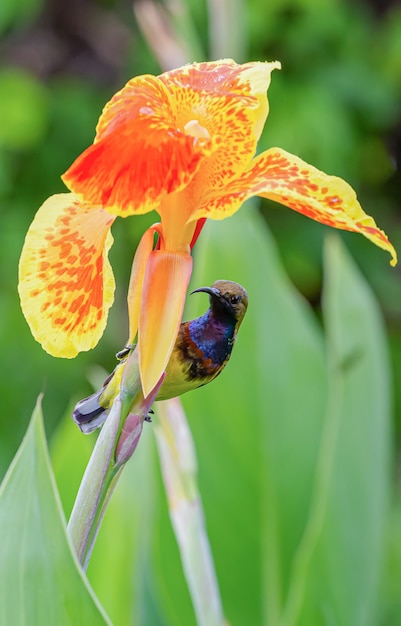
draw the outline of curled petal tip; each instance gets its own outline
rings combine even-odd
[[[364,212],[353,189],[339,177],[328,175],[295,156],[279,148],[271,148],[252,160],[247,168],[225,189],[196,210],[192,217],[196,219],[206,218],[221,219],[228,217],[238,210],[245,200],[255,195],[271,199],[323,224],[336,228],[360,233],[379,247],[389,252],[392,257],[390,262],[393,267],[397,262],[397,253],[384,232],[378,228],[373,218]]]
[[[397,253],[394,247],[389,243],[389,251],[392,257],[390,261],[390,265],[393,267],[395,267],[396,266],[398,262],[398,258]]]

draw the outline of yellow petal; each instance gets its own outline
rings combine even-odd
[[[191,219],[207,218],[222,219],[233,214],[247,198],[256,195],[274,200],[321,223],[340,229],[361,233],[376,245],[390,253],[392,257],[391,265],[395,265],[397,261],[397,254],[384,232],[379,229],[372,217],[366,214],[359,203],[353,189],[341,178],[330,176],[301,160],[297,157],[278,148],[272,148],[254,159],[249,168],[231,183],[226,193],[217,194],[209,193],[209,201],[195,211]]]
[[[138,246],[136,251],[132,268],[127,300],[128,304],[129,322],[130,330],[128,344],[133,343],[138,330],[139,313],[142,290],[146,267],[150,254],[153,248],[155,232],[158,232],[158,225],[154,225],[145,231]]]
[[[110,230],[114,217],[102,209],[90,207],[81,203],[74,194],[59,194],[51,197],[40,207],[27,233],[19,265],[19,292],[23,311],[33,335],[46,351],[54,356],[72,358],[79,352],[93,348],[102,336],[107,319],[108,311],[114,299],[114,278],[107,256],[113,241]]]
[[[203,159],[197,173],[189,183],[188,195],[192,200],[191,205],[197,204],[207,190],[224,188],[236,176],[245,169],[253,156],[268,113],[268,101],[266,92],[269,86],[272,71],[280,67],[280,63],[248,63],[240,66],[230,59],[207,63],[195,63],[163,74],[159,77],[164,83],[170,94],[177,125],[188,133],[196,128],[200,136],[211,138],[213,148],[208,158]]]
[[[270,85],[272,70],[281,69],[281,65],[278,61],[272,62],[251,62],[243,64],[238,64],[230,58],[216,61],[189,64],[165,73],[159,77],[173,94],[176,89],[186,91],[187,97],[180,96],[177,100],[177,115],[187,115],[185,104],[192,104],[192,111],[201,115],[203,119],[213,117],[214,98],[226,96],[233,101],[238,97],[242,98],[242,106],[244,110],[248,109],[247,114],[251,113],[253,124],[252,134],[257,141],[260,137],[268,112],[268,102],[266,93]],[[220,112],[216,110],[217,119],[225,117]],[[210,129],[205,125],[210,134]],[[229,135],[225,138],[230,139]]]
[[[273,62],[254,62],[248,63],[242,66],[243,70],[240,79],[240,84],[245,83],[250,85],[251,93],[259,100],[259,107],[255,109],[254,116],[254,132],[258,141],[260,137],[269,111],[269,105],[266,93],[270,85],[272,71],[276,69],[281,70],[281,63],[277,61]]]
[[[154,250],[150,254],[146,269],[141,302],[138,339],[139,362],[142,385],[145,397],[150,393],[157,383],[166,367],[174,345],[182,317],[186,293],[192,270],[192,258],[188,253],[168,252],[161,250]]]

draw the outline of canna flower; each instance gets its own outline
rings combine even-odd
[[[324,224],[360,233],[391,254],[392,264],[396,264],[396,252],[385,235],[362,209],[352,188],[340,178],[329,176],[280,148],[272,148],[255,157],[257,145],[269,111],[267,95],[272,71],[280,68],[280,64],[255,62],[239,65],[230,59],[215,62],[191,64],[156,76],[146,75],[133,78],[105,106],[98,123],[94,143],[79,156],[62,177],[70,193],[52,196],[40,208],[28,232],[21,257],[19,291],[23,310],[34,336],[50,354],[60,357],[74,357],[79,351],[92,349],[102,335],[114,294],[114,279],[107,255],[113,241],[110,230],[115,219],[156,211],[161,219],[144,233],[134,258],[128,297],[129,325],[129,344],[138,336],[139,368],[145,397],[155,387],[167,365],[179,328],[192,267],[191,250],[207,218],[224,219],[237,211],[245,200],[253,196],[269,198]]]

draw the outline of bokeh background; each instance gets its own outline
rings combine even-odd
[[[115,364],[115,352],[124,345],[127,320],[125,297],[134,250],[144,228],[155,220],[153,215],[118,221],[112,231],[116,242],[110,254],[117,281],[116,299],[104,337],[97,348],[70,361],[51,358],[35,342],[21,313],[16,289],[18,260],[26,231],[38,207],[49,195],[65,190],[59,176],[93,139],[96,122],[105,102],[133,75],[158,72],[187,60],[197,61],[231,56],[237,61],[280,59],[283,70],[274,74],[269,94],[271,110],[259,149],[278,145],[329,173],[343,177],[356,189],[364,210],[373,216],[401,253],[401,9],[398,2],[329,0],[212,1],[176,0],[159,4],[111,0],[20,0],[1,0],[0,9],[0,335],[1,357],[0,396],[0,475],[5,472],[23,436],[38,394],[44,392],[43,408],[49,441],[75,401],[92,392],[91,381],[99,379],[99,367],[109,371]],[[386,530],[386,562],[380,608],[375,624],[390,626],[401,623],[401,510],[401,269],[389,267],[387,255],[360,236],[344,233],[340,235],[374,292],[385,320],[392,371],[393,421],[392,426],[391,503]],[[320,317],[323,241],[329,229],[266,200],[253,207],[267,222],[277,243],[282,262],[293,284]]]

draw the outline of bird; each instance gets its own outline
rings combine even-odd
[[[192,320],[181,322],[178,334],[165,373],[165,378],[156,397],[156,401],[163,400],[178,396],[209,383],[221,373],[229,361],[237,336],[238,330],[244,318],[248,305],[248,295],[245,289],[238,283],[226,280],[216,280],[211,287],[201,287],[194,290],[191,294],[203,292],[209,295],[209,307],[203,315]],[[134,346],[128,345],[115,355],[119,362],[114,370],[106,379],[100,390],[76,404],[72,416],[74,420],[84,433],[88,434],[102,425],[106,418],[119,389],[125,361]],[[151,421],[151,417],[147,414],[146,421]]]

